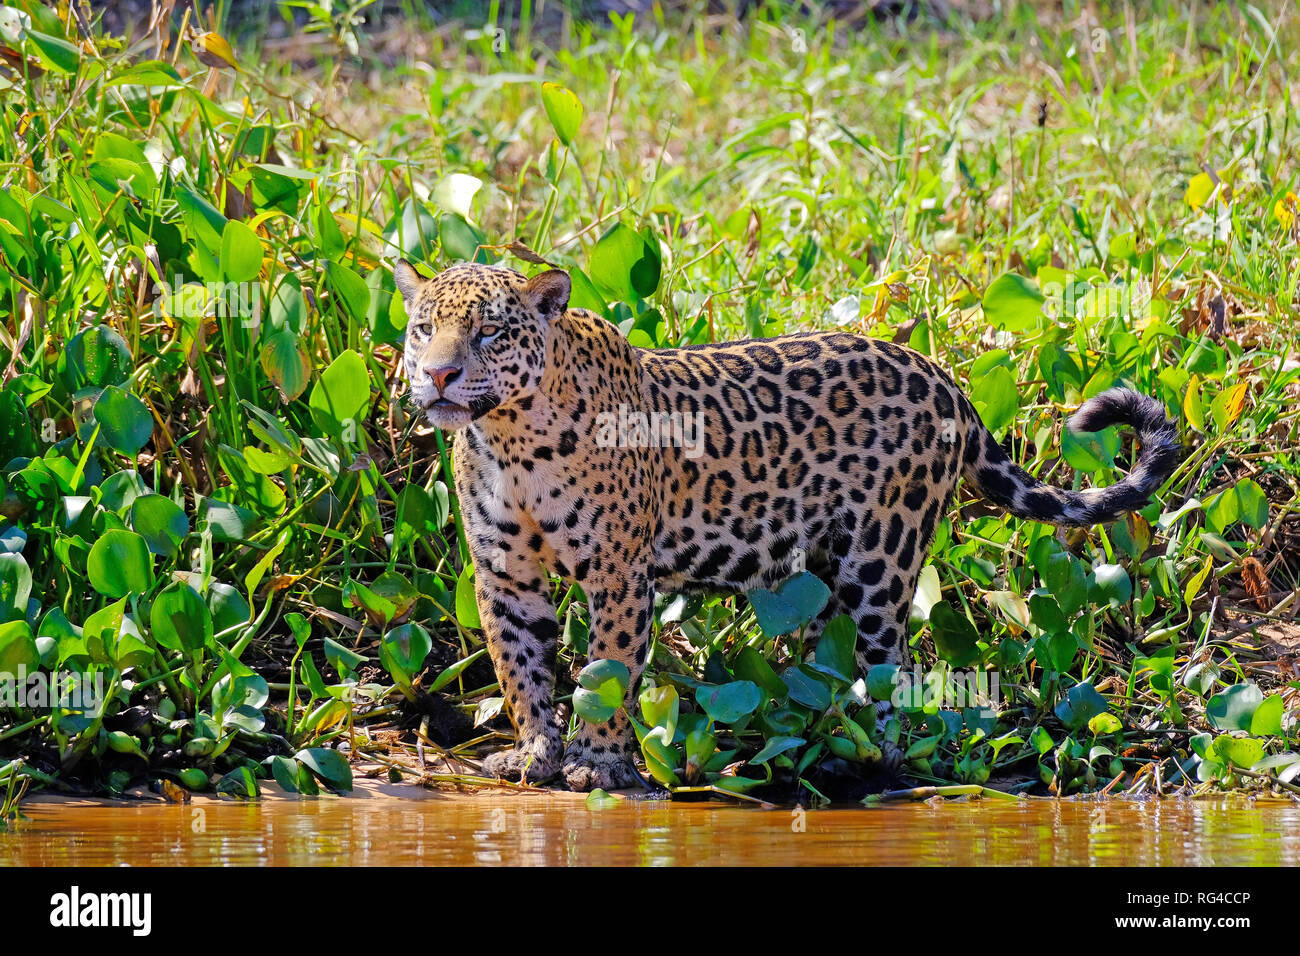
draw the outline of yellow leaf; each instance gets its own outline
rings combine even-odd
[[[1184,600],[1186,604],[1190,606],[1193,600],[1199,593],[1213,566],[1213,557],[1207,557],[1204,565],[1201,570],[1196,573],[1188,583],[1184,592]]]
[[[217,33],[209,32],[196,36],[192,41],[192,50],[197,58],[207,66],[215,68],[227,67],[235,70],[239,69],[233,50],[227,41]]]
[[[1244,408],[1248,388],[1246,383],[1239,383],[1231,389],[1225,403],[1225,424],[1231,424],[1240,416]]]
[[[1204,409],[1200,399],[1200,389],[1201,383],[1199,375],[1193,374],[1189,381],[1183,404],[1183,412],[1187,422],[1200,431],[1204,431]]]
[[[1198,173],[1190,179],[1185,195],[1185,201],[1193,209],[1199,209],[1214,191],[1214,182],[1206,173]]]

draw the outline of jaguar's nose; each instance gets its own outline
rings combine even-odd
[[[426,369],[426,373],[429,375],[438,391],[441,395],[445,390],[445,388],[459,377],[462,371],[461,367],[449,366]]]

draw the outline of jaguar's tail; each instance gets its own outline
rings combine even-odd
[[[973,422],[969,428],[962,475],[986,498],[1019,517],[1058,525],[1079,526],[1110,522],[1123,514],[1144,507],[1175,467],[1181,455],[1175,424],[1167,418],[1162,403],[1126,388],[1116,387],[1088,400],[1071,417],[1067,426],[1075,431],[1097,431],[1114,424],[1127,424],[1135,429],[1141,446],[1136,464],[1127,477],[1112,486],[1076,492],[1046,485],[1012,462],[971,408]]]

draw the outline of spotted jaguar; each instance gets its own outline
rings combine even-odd
[[[857,667],[902,661],[907,648],[909,611],[922,564],[960,477],[985,499],[1022,518],[1069,526],[1100,524],[1145,505],[1179,458],[1174,429],[1159,401],[1116,387],[1087,400],[1072,416],[1069,427],[1087,432],[1122,423],[1134,428],[1141,447],[1127,476],[1111,486],[1073,492],[1044,484],[1011,461],[950,375],[928,357],[897,344],[839,331],[663,349],[634,348],[611,322],[590,311],[569,307],[571,278],[555,268],[527,277],[506,267],[457,264],[430,279],[402,260],[393,273],[409,316],[403,360],[412,398],[433,425],[453,432],[454,481],[475,570],[476,596],[488,647],[516,734],[515,746],[488,756],[484,771],[497,777],[536,782],[560,776],[572,790],[634,786],[636,740],[623,710],[599,726],[583,722],[566,748],[553,699],[558,631],[550,574],[581,585],[590,606],[589,658],[619,660],[630,670],[629,709],[650,648],[655,593],[738,591],[776,584],[804,565],[831,585],[831,600],[811,632],[841,613],[857,622]]]

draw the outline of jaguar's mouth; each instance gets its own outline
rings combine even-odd
[[[466,406],[458,404],[444,397],[440,397],[432,402],[426,404],[425,409],[429,412],[458,413],[469,413],[469,409]]]
[[[454,430],[468,425],[473,419],[473,414],[469,408],[443,397],[424,404],[425,417],[433,426],[447,430]]]

